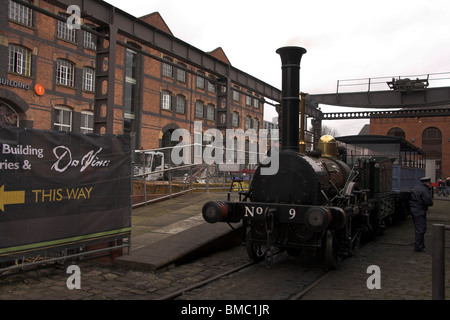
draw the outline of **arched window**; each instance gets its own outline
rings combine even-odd
[[[405,139],[405,133],[401,128],[395,127],[389,130],[387,134],[388,136],[392,136],[399,137]]]
[[[12,44],[11,43],[8,47],[9,58],[8,61],[8,71],[27,76],[31,76],[31,51],[24,47]]]
[[[59,84],[73,87],[74,85],[74,74],[75,68],[73,63],[69,61],[62,59],[57,59],[56,64],[56,83]]]
[[[0,102],[0,126],[13,126],[18,127],[19,125],[19,117],[16,111],[11,107],[5,103],[1,101]]]
[[[442,155],[442,133],[438,128],[434,127],[429,127],[423,131],[422,138],[422,149],[425,153],[428,159],[441,159]]]

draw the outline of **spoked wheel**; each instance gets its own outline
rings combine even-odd
[[[251,240],[247,240],[246,242],[247,252],[250,258],[254,260],[255,261],[259,261],[263,260],[267,251],[267,247],[264,243],[255,242]]]
[[[342,261],[342,257],[339,252],[337,244],[335,240],[331,231],[327,231],[325,243],[325,250],[324,254],[325,262],[326,267],[330,269],[338,269],[341,261]]]

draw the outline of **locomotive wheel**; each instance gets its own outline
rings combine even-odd
[[[264,244],[252,241],[253,240],[247,240],[246,242],[247,252],[250,258],[255,261],[262,261],[264,258],[267,251],[267,246]]]
[[[342,258],[339,252],[337,244],[335,239],[334,238],[332,233],[328,230],[326,235],[325,244],[325,250],[324,254],[325,262],[326,267],[330,269],[338,269]]]

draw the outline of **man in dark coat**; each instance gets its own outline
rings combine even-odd
[[[432,197],[431,192],[431,179],[428,177],[423,177],[417,185],[412,189],[410,203],[410,210],[415,226],[415,236],[414,251],[418,252],[423,251],[425,247],[424,242],[424,235],[426,231],[427,224],[426,219],[426,214],[428,207],[433,205]]]

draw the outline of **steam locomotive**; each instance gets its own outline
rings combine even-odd
[[[362,237],[370,238],[384,228],[400,210],[396,210],[398,206],[398,198],[390,191],[389,182],[392,177],[392,159],[371,157],[355,159],[351,167],[345,162],[345,153],[339,156],[336,141],[332,136],[323,136],[319,143],[320,153],[309,155],[299,152],[298,124],[299,120],[299,76],[300,60],[306,49],[298,47],[284,47],[277,50],[282,59],[282,106],[281,149],[279,153],[279,168],[276,174],[266,175],[262,174],[261,169],[268,165],[262,164],[257,168],[248,191],[241,201],[209,201],[203,206],[202,213],[205,220],[210,223],[223,222],[234,223],[242,220],[245,234],[245,239],[248,255],[255,260],[270,259],[274,253],[284,249],[289,255],[299,255],[303,249],[312,249],[320,251],[323,255],[325,264],[328,268],[336,269],[344,257],[352,254],[359,246]]]

